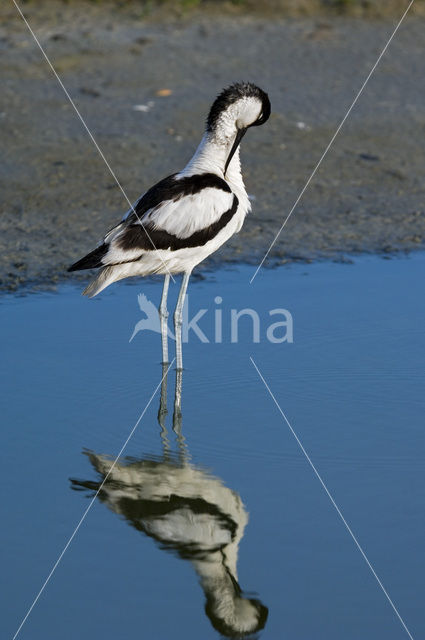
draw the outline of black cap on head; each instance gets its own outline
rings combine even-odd
[[[251,126],[257,126],[262,124],[267,121],[270,115],[271,109],[270,101],[267,94],[261,89],[252,83],[243,82],[241,83],[236,83],[225,89],[218,95],[211,108],[207,120],[207,131],[213,131],[216,125],[219,117],[222,112],[239,99],[251,97],[259,99],[262,103],[262,109],[261,116]]]

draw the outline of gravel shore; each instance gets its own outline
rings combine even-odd
[[[25,15],[131,201],[154,182],[184,166],[198,144],[209,105],[220,88],[240,79],[254,81],[269,93],[274,113],[266,126],[250,131],[242,143],[242,160],[247,188],[253,199],[253,210],[242,230],[209,262],[232,261],[259,263],[393,30],[395,21],[329,17],[295,19],[240,15],[226,17],[199,12],[190,18],[155,20],[131,9],[97,4],[33,4],[25,5]],[[10,290],[36,283],[54,283],[70,277],[65,268],[94,247],[105,231],[121,217],[128,205],[11,2],[3,4],[0,16],[0,61],[2,89],[0,101],[1,147],[0,288]],[[423,17],[407,17],[271,252],[269,263],[295,260],[342,259],[359,252],[391,252],[423,248],[425,236],[424,142],[425,108]]]

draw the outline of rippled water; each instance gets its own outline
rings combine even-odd
[[[251,286],[249,266],[220,271],[190,283],[189,317],[206,308],[199,324],[210,343],[202,343],[192,332],[184,349],[184,372],[181,380],[172,367],[161,385],[160,337],[141,325],[130,343],[136,325],[159,299],[162,283],[153,281],[117,286],[94,301],[82,299],[76,286],[62,286],[58,293],[1,298],[0,309],[4,343],[1,371],[2,398],[3,580],[7,587],[1,602],[2,637],[11,638],[96,492],[98,496],[19,635],[30,640],[147,637],[152,639],[243,637],[257,628],[260,637],[334,640],[396,639],[408,636],[250,360],[251,356],[414,638],[422,637],[425,631],[422,598],[425,589],[423,535],[425,522],[424,411],[424,255],[403,259],[362,258],[353,264],[311,264],[262,271]],[[272,344],[265,338],[272,308],[288,309],[294,320],[294,343]],[[239,320],[239,342],[230,342],[230,309],[256,311],[260,326],[260,343],[252,342],[252,321],[247,315]],[[214,343],[217,310],[221,310],[223,342]],[[112,463],[141,415],[140,421],[116,466]],[[142,291],[149,302],[137,300]]]

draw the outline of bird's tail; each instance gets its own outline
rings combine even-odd
[[[101,245],[68,268],[68,272],[87,269],[96,268],[103,266],[102,259],[108,251],[108,247],[105,243]]]
[[[84,290],[82,295],[84,295],[91,298],[95,296],[108,286],[115,281],[120,279],[114,271],[113,267],[103,267],[91,283]]]
[[[152,268],[152,264],[142,265],[140,261],[136,262],[105,266],[100,270],[95,278],[86,288],[83,292],[83,295],[90,297],[94,297],[104,289],[111,284],[122,279],[130,277],[149,275],[160,272],[160,266],[157,268]],[[143,310],[149,315],[147,311],[144,308]]]

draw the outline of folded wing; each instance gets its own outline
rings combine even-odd
[[[226,182],[215,174],[202,174],[180,178],[176,174],[161,181],[142,196],[124,220],[108,232],[100,246],[70,267],[69,271],[115,265],[138,260],[147,252],[158,250],[168,250],[172,251],[204,245],[225,227],[236,212],[238,205],[238,200]]]

